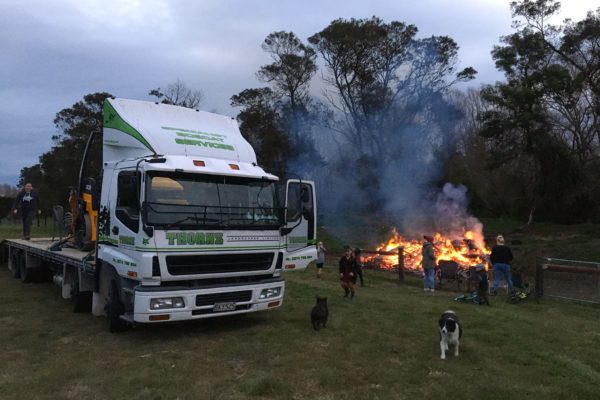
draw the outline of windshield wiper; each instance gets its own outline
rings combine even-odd
[[[167,229],[169,229],[182,223],[188,220],[193,220],[197,223],[195,224],[199,224],[198,219],[198,218],[194,213],[194,216],[188,216],[178,221],[169,224],[165,224],[167,225]]]
[[[170,229],[180,224],[189,220],[190,220],[194,221],[196,225],[201,225],[201,220],[203,224],[205,224],[209,222],[217,222],[221,223],[223,221],[221,220],[212,218],[208,218],[204,217],[205,218],[198,217],[195,212],[193,216],[188,216],[177,221],[172,223],[164,224],[166,225],[166,229]]]

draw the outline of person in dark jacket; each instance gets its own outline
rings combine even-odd
[[[513,259],[513,255],[509,247],[505,245],[505,241],[503,235],[498,235],[496,239],[497,243],[492,249],[490,257],[490,261],[494,267],[494,277],[495,277],[492,294],[496,296],[501,276],[502,275],[506,281],[511,292],[511,293],[515,291],[512,283],[510,270],[511,268],[510,264]]]
[[[31,228],[34,216],[41,214],[39,198],[38,194],[34,191],[31,183],[26,183],[22,190],[18,194],[13,206],[13,212],[16,216],[17,212],[21,213],[23,228],[23,235],[25,240],[30,240]]]
[[[352,299],[355,295],[353,279],[354,279],[354,275],[355,261],[353,252],[351,247],[347,247],[345,253],[342,257],[339,262],[339,269],[341,286],[345,292],[345,296],[343,297],[348,297],[348,294],[350,294]]]
[[[424,291],[428,291],[435,292],[435,256],[433,247],[433,243],[434,237],[426,235],[424,236],[424,240],[422,248],[422,266],[424,274]]]
[[[358,277],[360,280],[360,286],[364,288],[364,282],[362,270],[362,265],[360,260],[360,256],[361,252],[359,248],[355,248],[354,251],[354,258],[355,262],[354,267],[354,272],[353,283],[356,284]]]

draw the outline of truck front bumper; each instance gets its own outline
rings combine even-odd
[[[138,323],[150,323],[188,320],[246,313],[271,309],[281,306],[283,299],[285,286],[283,278],[275,278],[249,284],[238,284],[226,286],[202,287],[159,287],[151,286],[147,287],[139,286],[134,289],[134,311],[133,320]],[[168,298],[183,298],[183,308],[172,308],[152,309],[151,304],[153,299],[165,299]],[[261,295],[267,290],[272,295],[274,291],[269,289],[279,289],[279,294],[261,299]]]

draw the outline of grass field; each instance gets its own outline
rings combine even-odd
[[[404,286],[397,283],[395,274],[366,270],[367,287],[358,289],[357,297],[352,301],[342,298],[335,269],[327,264],[323,279],[316,279],[314,266],[303,272],[287,272],[286,299],[282,308],[239,318],[214,319],[174,325],[142,326],[120,334],[106,333],[103,319],[71,312],[71,304],[60,297],[57,287],[50,284],[24,284],[12,278],[3,264],[0,273],[0,340],[2,344],[0,355],[0,398],[5,399],[301,399],[412,399],[416,398],[483,399],[597,399],[600,385],[600,307],[544,300],[539,305],[532,301],[517,305],[506,304],[502,297],[492,298],[492,307],[455,303],[451,292],[423,293],[418,280],[410,278]],[[437,322],[440,314],[450,307],[461,317],[465,330],[460,357],[440,361]],[[329,296],[330,320],[327,329],[316,332],[310,326],[309,314],[316,294]]]

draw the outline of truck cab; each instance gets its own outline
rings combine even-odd
[[[313,182],[297,179],[282,181],[257,165],[254,150],[242,136],[234,118],[171,105],[122,99],[107,99],[104,106],[103,169],[97,225],[97,240],[92,312],[97,315],[107,315],[110,330],[119,330],[127,323],[147,323],[193,319],[265,310],[281,306],[285,290],[282,270],[302,270],[316,258],[316,200]]]

